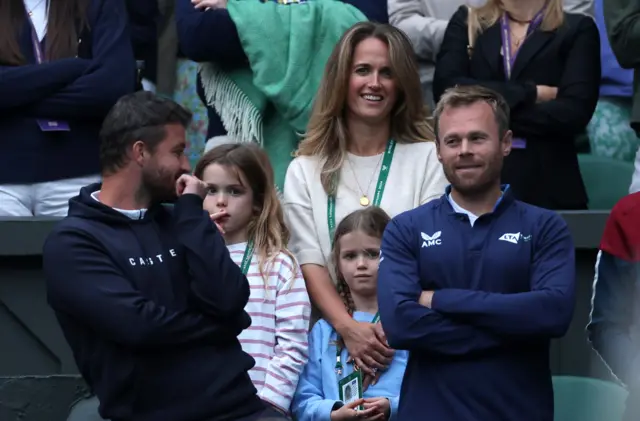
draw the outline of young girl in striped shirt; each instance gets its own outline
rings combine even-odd
[[[252,319],[252,325],[240,334],[239,339],[243,349],[255,359],[256,365],[248,372],[261,399],[287,414],[298,383],[298,378],[308,358],[308,333],[310,313],[310,302],[300,269],[291,253],[285,248],[290,234],[283,221],[283,214],[277,196],[272,169],[266,154],[258,145],[250,143],[220,145],[212,149],[203,156],[197,165],[194,174],[209,185],[210,192],[204,202],[204,207],[212,216],[224,237],[233,260],[242,268],[250,284],[250,297],[245,309]]]

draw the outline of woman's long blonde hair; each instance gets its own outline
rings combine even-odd
[[[307,131],[296,152],[296,156],[320,156],[324,161],[321,174],[321,182],[326,194],[334,194],[337,186],[337,178],[346,156],[348,137],[346,118],[346,103],[350,78],[353,73],[353,57],[357,45],[365,39],[375,38],[383,42],[388,46],[390,66],[398,89],[397,101],[392,110],[390,118],[390,134],[397,143],[416,143],[435,139],[428,108],[424,105],[417,64],[411,43],[403,32],[389,25],[370,22],[361,22],[350,28],[342,37],[334,49],[327,62],[325,70],[314,104]]]
[[[253,192],[253,206],[255,217],[248,223],[248,238],[253,239],[260,272],[266,285],[268,278],[276,258],[280,252],[285,254],[293,261],[292,273],[296,273],[297,267],[296,259],[286,247],[290,237],[290,233],[284,221],[283,211],[278,196],[274,181],[274,172],[267,154],[261,147],[254,143],[239,143],[235,144],[225,144],[215,147],[202,156],[195,168],[194,175],[201,180],[206,168],[213,164],[221,165],[235,172],[241,184],[245,178]]]
[[[484,6],[478,8],[470,7],[468,19],[469,32],[474,38],[480,34],[486,29],[497,23],[502,16],[504,12],[509,12],[505,8],[501,0],[488,0]],[[543,15],[543,19],[539,28],[543,31],[552,31],[561,27],[564,22],[564,13],[562,0],[548,0]],[[470,40],[471,47],[473,47],[473,40]]]

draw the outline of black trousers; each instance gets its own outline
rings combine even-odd
[[[96,396],[91,397],[80,400],[73,405],[68,418],[67,421],[103,421],[103,420],[98,413],[98,408],[99,402]],[[234,420],[235,421],[291,421],[291,418],[284,415],[266,403],[265,408],[254,414]]]
[[[291,418],[290,418],[269,406],[267,404],[267,408],[255,414],[235,420],[238,421],[291,421]]]

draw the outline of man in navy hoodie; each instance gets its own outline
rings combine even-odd
[[[208,189],[204,183],[189,175],[189,163],[185,154],[185,129],[191,118],[189,113],[174,102],[146,92],[139,92],[122,98],[108,114],[101,132],[101,159],[103,183],[86,186],[70,203],[69,215],[51,233],[44,246],[43,259],[49,302],[56,314],[81,373],[100,401],[100,416],[113,421],[194,421],[287,419],[261,402],[247,373],[255,361],[242,350],[237,335],[251,323],[244,309],[249,297],[249,285],[241,270],[231,259],[221,235],[201,205]],[[175,200],[173,208],[162,203]]]
[[[565,222],[556,213],[517,201],[507,186],[499,185],[503,160],[511,151],[512,132],[508,130],[509,110],[505,100],[495,92],[475,85],[451,88],[441,98],[436,110],[437,153],[451,184],[441,198],[399,215],[389,224],[383,237],[379,273],[378,299],[381,321],[391,348],[410,350],[410,357],[403,382],[398,420],[463,421],[494,421],[498,420],[553,421],[553,395],[549,359],[550,338],[562,337],[570,325],[574,304],[574,246]]]

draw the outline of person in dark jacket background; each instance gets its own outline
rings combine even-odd
[[[513,150],[505,159],[502,174],[502,182],[510,185],[513,193],[517,199],[533,205],[555,210],[578,210],[587,208],[588,198],[579,167],[575,138],[584,132],[593,114],[598,100],[601,75],[600,48],[598,28],[590,16],[564,12],[562,0],[486,0],[484,6],[478,8],[463,6],[454,14],[449,23],[437,58],[433,84],[434,98],[436,102],[446,89],[458,85],[482,85],[498,92],[508,101],[511,114],[510,127],[514,134]]]
[[[630,124],[638,136],[640,136],[640,18],[640,0],[603,0],[603,15],[611,48],[618,62],[623,69],[634,69],[633,90],[633,96],[630,120]],[[632,193],[640,191],[640,148],[636,153],[634,166],[635,167],[629,192]]]
[[[135,65],[124,0],[68,0],[64,1],[16,0],[2,0],[0,4],[0,136],[4,144],[0,160],[0,216],[64,216],[67,212],[69,199],[84,185],[99,180],[98,133],[102,120],[119,97],[135,90]]]
[[[190,113],[171,100],[142,91],[122,98],[107,116],[102,129],[100,155],[103,183],[89,185],[70,201],[69,215],[49,235],[43,249],[43,265],[49,302],[71,347],[80,372],[99,400],[101,417],[115,421],[193,421],[287,419],[260,400],[247,372],[254,364],[254,359],[243,351],[236,335],[250,325],[250,318],[244,309],[249,297],[249,285],[239,266],[231,259],[223,238],[208,213],[203,210],[203,200],[208,191],[207,185],[189,174],[190,166],[185,154],[185,129],[191,117]],[[174,201],[175,205],[170,208],[163,204]]]
[[[131,30],[131,36],[134,54],[136,60],[143,63],[143,67],[139,73],[142,84],[139,88],[143,87],[147,90],[155,91],[158,56],[158,23],[160,16],[158,0],[126,0],[126,5],[129,17],[129,22]]]
[[[590,144],[590,154],[630,162],[634,160],[640,141],[637,134],[630,125],[630,120],[633,103],[633,70],[621,68],[613,51],[607,35],[607,28],[603,8],[604,0],[595,0],[595,20],[599,30],[600,36],[602,75],[600,90],[600,94],[595,112],[589,124],[587,132]]]

